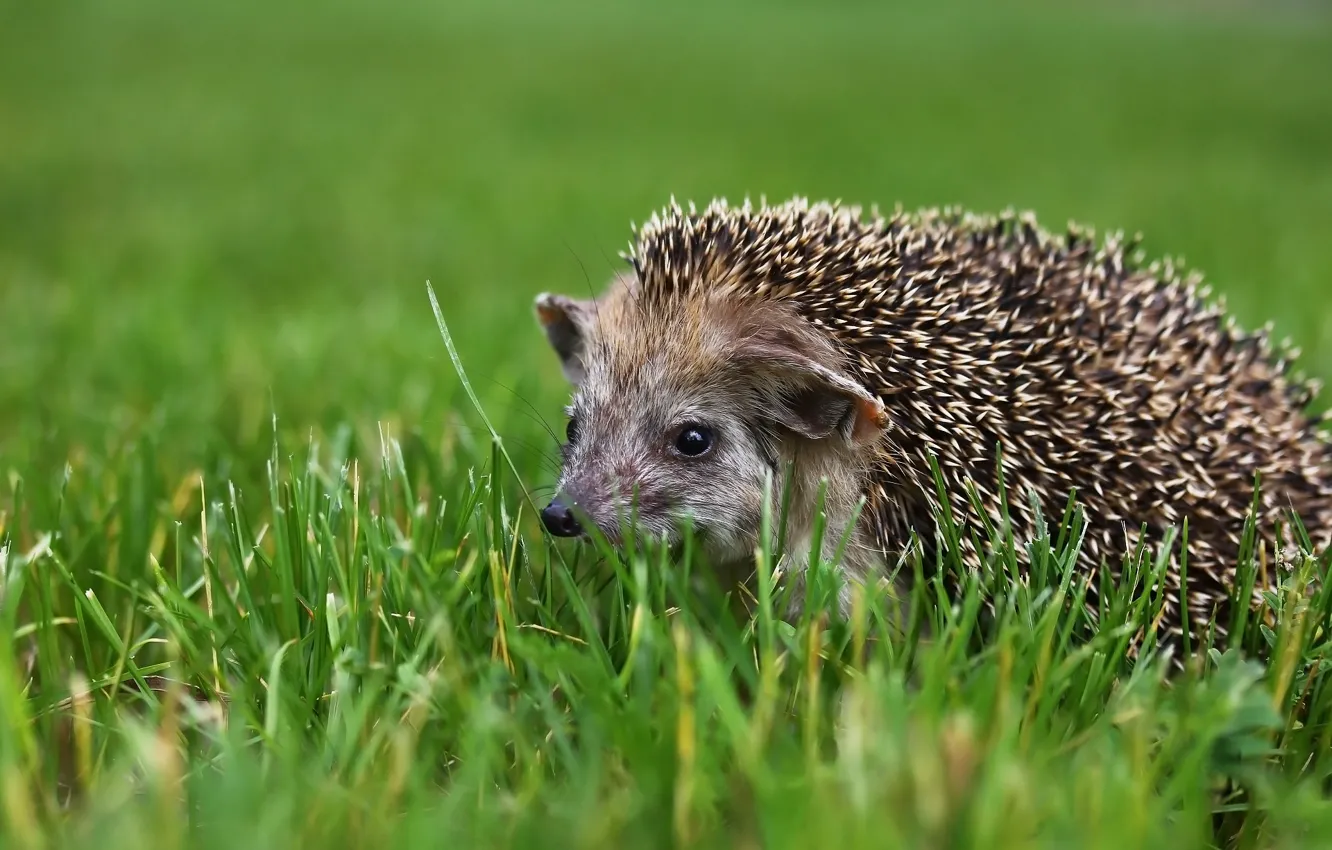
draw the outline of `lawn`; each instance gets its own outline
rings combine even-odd
[[[1183,257],[1251,328],[1269,321],[1302,348],[1304,369],[1332,379],[1332,15],[1311,2],[1125,3],[612,2],[608,0],[197,5],[94,0],[0,6],[0,748],[3,847],[679,846],[772,847],[1307,847],[1332,845],[1332,687],[1321,667],[1331,598],[1319,594],[1308,610],[1275,599],[1272,625],[1247,624],[1247,646],[1274,643],[1272,668],[1217,656],[1167,684],[1161,663],[1125,659],[1124,636],[1151,620],[1151,552],[1094,631],[1071,606],[1085,578],[1068,572],[1076,521],[1052,515],[1047,536],[1000,542],[1008,569],[1031,566],[1029,582],[974,575],[952,607],[922,593],[912,604],[936,635],[866,644],[866,622],[736,623],[722,600],[645,555],[615,574],[586,552],[542,539],[527,492],[550,485],[565,385],[531,314],[535,293],[600,288],[638,223],[671,199],[830,197],[863,204],[1033,209],[1044,223],[1142,232],[1148,253]]]

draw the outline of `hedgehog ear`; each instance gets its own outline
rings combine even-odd
[[[759,392],[767,409],[780,425],[808,439],[823,440],[836,432],[853,445],[863,445],[873,442],[888,425],[887,413],[882,402],[856,381],[791,348],[763,345],[749,348],[744,355],[759,376]]]
[[[595,302],[578,300],[550,293],[540,293],[535,300],[535,310],[539,321],[551,346],[559,358],[563,374],[574,385],[580,384],[586,376],[584,359],[587,319],[591,314]]]
[[[882,402],[853,380],[811,360],[785,359],[773,364],[781,378],[772,409],[778,421],[784,426],[806,438],[817,440],[825,439],[835,432],[853,445],[864,445],[874,441],[887,426],[887,414]]]

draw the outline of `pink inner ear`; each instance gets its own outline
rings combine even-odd
[[[858,396],[855,401],[855,408],[856,414],[852,429],[851,438],[853,442],[860,443],[871,442],[888,424],[886,411],[882,403],[875,399]]]
[[[566,313],[564,309],[550,302],[544,302],[537,305],[536,310],[539,321],[544,325],[550,325],[561,321],[566,318]]]

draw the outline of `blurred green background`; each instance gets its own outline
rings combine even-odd
[[[1054,229],[1072,218],[1105,229],[1143,231],[1150,252],[1175,254],[1203,272],[1249,326],[1270,320],[1304,347],[1310,371],[1332,377],[1332,16],[1315,3],[1220,3],[752,2],[465,2],[172,4],[142,0],[0,5],[0,466],[55,476],[67,458],[111,453],[135,434],[154,433],[169,469],[242,474],[266,457],[270,414],[300,434],[346,420],[370,439],[383,421],[439,439],[464,403],[426,298],[427,279],[435,287],[468,371],[500,427],[531,438],[536,414],[556,422],[566,389],[531,317],[531,296],[544,289],[581,293],[603,284],[630,236],[629,226],[669,200],[805,195],[891,207],[954,204],[985,210],[1027,207]]]

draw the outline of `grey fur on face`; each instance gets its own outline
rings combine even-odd
[[[677,546],[687,521],[708,562],[725,566],[752,563],[758,547],[765,487],[779,487],[787,464],[812,459],[815,471],[836,474],[843,468],[820,463],[812,444],[823,441],[852,447],[854,427],[878,429],[882,406],[832,367],[835,356],[791,314],[723,302],[678,310],[650,309],[636,298],[634,279],[621,277],[599,301],[577,301],[544,295],[537,300],[538,314],[575,392],[567,409],[569,427],[554,510],[562,520],[566,510],[577,511],[581,522],[545,523],[557,533],[582,533],[582,522],[593,523],[610,542],[620,542],[624,524],[632,518],[634,531]]]

